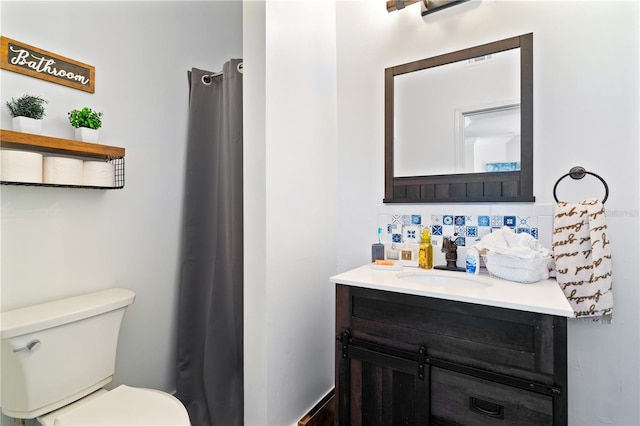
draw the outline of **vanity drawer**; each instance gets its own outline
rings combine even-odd
[[[566,329],[552,316],[460,302],[359,288],[346,289],[346,315],[343,322],[350,330],[354,338],[413,352],[420,346],[425,346],[430,357],[466,365],[501,374],[505,374],[554,386],[554,359],[561,354],[556,352],[555,339],[563,337]]]
[[[511,425],[516,426],[553,425],[553,398],[548,396],[485,380],[471,376],[434,367],[431,370],[431,394],[430,398],[431,416],[434,424],[456,424],[468,426],[490,426],[495,425],[506,426]]]

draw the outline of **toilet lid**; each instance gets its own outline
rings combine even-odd
[[[185,408],[179,400],[171,395],[160,391],[150,389],[129,387],[124,384],[115,389],[105,393],[57,417],[54,422],[55,426],[118,425],[136,426],[149,425],[159,426],[163,425],[190,426],[189,416]]]

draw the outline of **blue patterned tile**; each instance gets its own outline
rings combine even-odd
[[[538,239],[538,228],[530,228],[531,234],[534,238]]]
[[[411,225],[412,226],[408,226],[404,227],[404,232],[403,232],[405,240],[406,241],[411,242],[415,242],[419,240],[420,236],[420,228],[419,226]]]
[[[478,226],[491,226],[491,220],[489,216],[478,216]]]
[[[405,226],[411,225],[411,215],[402,215],[401,218],[401,223],[404,227]]]
[[[432,235],[441,236],[442,234],[442,226],[440,225],[432,225],[431,229],[431,233]]]
[[[467,226],[466,229],[466,235],[470,237],[477,237],[478,235],[478,230],[476,226]]]
[[[401,243],[402,241],[402,235],[400,234],[392,234],[392,242],[397,243]]]
[[[456,237],[454,241],[455,245],[460,247],[461,246],[465,246],[466,244],[466,238],[464,237]]]
[[[411,224],[416,225],[420,225],[421,223],[421,215],[411,215]]]
[[[454,227],[454,234],[458,236],[465,236],[466,234],[466,228],[467,227],[458,225]]]
[[[531,226],[530,222],[529,224],[531,218],[529,217],[523,217],[517,216],[517,223],[516,227],[519,228],[530,228]]]
[[[499,228],[503,226],[504,226],[504,220],[503,216],[491,216],[491,227],[495,228]]]
[[[454,224],[458,226],[466,225],[465,224],[465,220],[466,220],[465,216],[454,216]]]
[[[519,227],[517,228],[516,228],[515,232],[519,234],[522,233],[530,234],[531,229],[529,228],[525,228]]]
[[[402,233],[401,226],[398,224],[389,224],[387,228],[389,234],[400,234]]]
[[[443,215],[443,225],[453,225],[454,223],[454,217],[451,215]]]
[[[504,226],[512,227],[512,228],[516,226],[516,217],[514,216],[504,216],[504,223],[503,221]]]

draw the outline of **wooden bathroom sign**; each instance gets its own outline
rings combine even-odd
[[[0,41],[0,68],[81,90],[91,93],[95,93],[95,67],[47,51],[24,43],[1,36]]]

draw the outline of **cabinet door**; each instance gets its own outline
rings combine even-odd
[[[363,426],[428,425],[429,421],[429,384],[428,369],[420,368],[419,363],[414,360],[354,345],[348,345],[348,355],[343,356],[339,347],[336,360],[338,364],[338,413],[336,420],[338,425]]]

